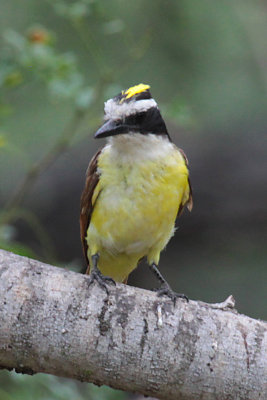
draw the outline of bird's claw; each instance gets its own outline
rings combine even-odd
[[[166,295],[167,296],[173,301],[173,302],[175,306],[176,302],[177,298],[181,298],[189,302],[189,301],[188,297],[184,294],[177,293],[173,291],[169,285],[162,285],[162,286],[156,289],[153,290],[156,291],[159,297]]]
[[[116,283],[111,277],[102,275],[100,271],[98,270],[93,270],[90,275],[90,280],[89,278],[88,286],[89,286],[96,280],[100,286],[101,287],[106,291],[107,295],[109,295],[109,290],[107,286],[107,284],[111,284],[115,286],[116,286]]]

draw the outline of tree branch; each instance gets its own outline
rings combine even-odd
[[[175,308],[169,299],[159,298],[155,293],[120,284],[110,288],[110,298],[96,283],[88,288],[88,276],[83,275],[48,265],[4,251],[0,251],[0,367],[31,374],[38,372],[43,372],[90,382],[100,385],[105,384],[115,388],[137,392],[163,399],[196,400],[200,399],[233,400],[263,400],[267,398],[267,323],[255,320],[231,310],[231,298],[224,304],[209,305],[202,302],[178,300]]]

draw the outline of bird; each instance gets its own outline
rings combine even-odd
[[[90,275],[89,285],[95,281],[109,293],[108,286],[117,282],[126,283],[129,275],[137,266],[140,260],[145,258],[151,270],[159,280],[160,285],[156,290],[159,296],[166,295],[175,302],[178,297],[189,299],[183,294],[174,292],[158,268],[160,254],[174,234],[176,220],[186,205],[190,212],[193,206],[192,193],[189,177],[188,162],[184,152],[172,142],[158,106],[151,94],[149,85],[142,83],[131,87],[105,102],[104,111],[104,123],[93,136],[97,139],[106,138],[107,142],[93,157],[87,169],[85,186],[81,196],[80,225],[81,240],[87,265],[85,273]]]

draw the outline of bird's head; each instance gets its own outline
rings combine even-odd
[[[95,134],[95,138],[102,138],[121,134],[136,133],[146,134],[165,135],[169,137],[165,123],[161,115],[156,102],[152,97],[150,91],[150,85],[139,84],[121,92],[116,96],[105,103],[105,122],[98,130]]]

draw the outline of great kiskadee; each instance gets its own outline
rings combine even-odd
[[[185,205],[190,211],[193,205],[186,155],[172,143],[156,101],[152,98],[149,85],[139,84],[124,91],[105,103],[105,122],[95,134],[95,138],[107,138],[107,143],[92,159],[87,170],[85,187],[81,199],[80,229],[84,253],[88,266],[86,272],[91,278],[90,282],[97,280],[108,292],[107,284],[114,281],[126,283],[129,274],[135,269],[142,258],[146,257],[148,264],[159,280],[161,285],[158,290],[159,295],[165,294],[174,300],[178,297],[187,297],[174,292],[158,270],[160,254],[173,235],[176,217],[180,215]]]

